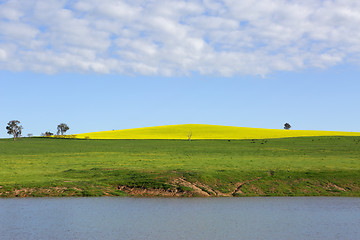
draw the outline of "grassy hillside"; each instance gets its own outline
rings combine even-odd
[[[26,138],[15,141],[8,139],[0,139],[0,197],[25,196],[99,196],[103,195],[184,196],[340,196],[360,196],[360,137],[303,137],[301,138],[249,140],[197,140],[191,142],[182,140],[90,140],[39,138]]]
[[[250,128],[199,124],[185,124],[183,125],[175,125],[152,127],[130,129],[109,131],[86,133],[82,134],[72,135],[76,138],[97,139],[188,139],[189,133],[191,133],[191,139],[258,139],[281,138],[295,137],[316,136],[360,136],[360,132],[347,132],[325,131],[301,130],[264,129],[260,128]]]

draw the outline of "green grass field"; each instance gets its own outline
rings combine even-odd
[[[14,141],[10,139],[0,139],[0,197],[51,196],[100,196],[105,195],[116,196],[131,195],[154,196],[360,196],[360,137],[309,137],[251,140],[196,140],[191,142],[184,140],[92,140],[41,138],[25,138]]]

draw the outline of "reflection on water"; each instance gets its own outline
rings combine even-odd
[[[0,239],[6,239],[168,239],[295,239],[359,239],[360,233],[360,198],[337,198],[319,197],[317,198],[183,198],[177,199],[147,198],[48,198],[10,199],[0,199]]]

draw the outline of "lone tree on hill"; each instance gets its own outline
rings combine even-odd
[[[67,124],[63,123],[62,123],[58,125],[57,128],[57,135],[59,135],[61,133],[62,136],[68,129],[69,131],[69,128]]]
[[[284,125],[284,129],[287,130],[288,130],[292,127],[291,126],[289,123],[285,123]]]
[[[14,140],[22,135],[21,134],[23,128],[20,124],[20,121],[16,120],[13,120],[8,122],[8,126],[6,126],[7,133],[10,135],[13,135]]]

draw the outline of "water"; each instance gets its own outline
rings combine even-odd
[[[360,198],[339,198],[322,197],[318,198],[187,198],[173,199],[151,198],[57,198],[0,199],[0,239],[154,239],[158,240],[163,239],[278,239],[294,240],[301,239],[343,239],[359,239],[360,233]]]

